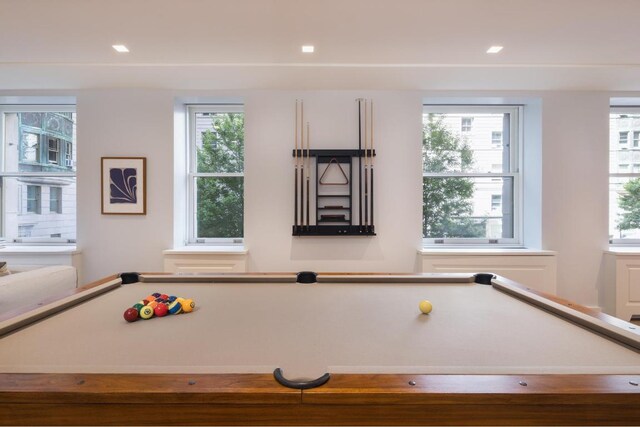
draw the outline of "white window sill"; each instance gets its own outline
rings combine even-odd
[[[186,246],[165,250],[163,251],[163,255],[179,255],[202,254],[229,255],[245,255],[249,252],[244,246],[224,245],[216,246],[204,245],[200,246],[194,245],[192,246]]]
[[[0,254],[65,254],[79,254],[82,252],[74,245],[41,245],[43,246],[35,245],[12,245],[0,248]]]
[[[467,256],[471,255],[480,256],[555,256],[557,252],[548,250],[542,250],[522,248],[450,248],[436,248],[430,247],[428,248],[422,248],[418,250],[418,253],[423,256],[436,255],[452,255]]]
[[[640,255],[640,247],[638,246],[613,246],[605,250],[604,253],[620,255]]]

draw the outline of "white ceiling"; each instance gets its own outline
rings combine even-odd
[[[0,0],[0,88],[71,88],[103,86],[153,86],[173,88],[247,88],[314,87],[458,89],[593,89],[640,90],[640,0],[222,0]],[[487,55],[485,50],[494,43],[506,47],[499,55]],[[129,46],[131,54],[117,54],[110,46],[119,43]],[[310,55],[299,52],[302,44],[315,44],[317,52]]]

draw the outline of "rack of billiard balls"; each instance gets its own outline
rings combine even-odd
[[[184,298],[157,293],[153,293],[124,311],[124,319],[128,322],[133,322],[139,319],[147,320],[153,317],[163,317],[169,314],[191,313],[195,307],[195,302],[191,299],[184,299]]]

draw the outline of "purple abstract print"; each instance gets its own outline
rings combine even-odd
[[[115,204],[137,204],[137,170],[134,168],[110,168],[109,172],[110,176],[110,203]]]

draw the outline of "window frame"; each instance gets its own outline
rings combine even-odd
[[[32,135],[36,137],[37,141],[35,145],[35,151],[34,149],[35,159],[33,160],[26,158],[26,150],[23,146],[23,140],[21,139],[18,143],[20,144],[19,151],[19,162],[30,163],[39,163],[41,154],[41,135],[27,130],[26,134]],[[22,136],[24,139],[24,132]],[[4,117],[4,112],[3,115]]]
[[[61,139],[53,137],[48,137],[47,142],[47,160],[49,164],[60,166],[60,147]],[[51,159],[51,153],[55,153],[55,159],[53,162]],[[52,142],[56,143],[54,149],[51,148],[51,144]]]
[[[34,226],[33,224],[22,224],[24,225],[19,225],[18,230],[18,238],[29,238],[31,234],[31,232]],[[22,235],[27,233],[21,233],[21,229],[28,232],[28,236]]]
[[[463,133],[470,133],[473,129],[473,124],[474,120],[473,117],[465,116],[461,116],[461,121],[460,132]],[[468,121],[468,124],[465,124],[465,121]]]
[[[26,210],[22,213],[26,215],[30,214],[41,215],[42,213],[42,185],[28,184],[26,186]],[[34,200],[35,210],[30,210],[30,201]],[[30,198],[30,189],[34,189],[35,196],[34,198]]]
[[[630,131],[625,131],[627,132],[618,132],[618,146],[621,150],[625,150],[629,149],[629,135]],[[624,142],[622,136],[625,135]]]
[[[491,194],[490,207],[490,211],[494,211],[502,208],[502,194]]]
[[[608,144],[609,157],[606,159],[609,163],[608,180],[608,194],[611,194],[611,178],[640,178],[640,171],[634,172],[634,164],[631,160],[626,163],[618,163],[618,169],[622,169],[626,165],[627,172],[612,172],[611,153],[612,147],[612,143],[609,139]],[[637,149],[633,144],[635,134],[634,130],[629,130],[625,132],[617,131],[618,139],[616,146],[623,150],[627,150],[628,148]],[[618,115],[631,114],[640,115],[640,106],[619,106],[611,105],[609,111],[609,126],[611,126],[611,115],[620,114]],[[640,246],[640,238],[617,238],[613,237],[609,239],[609,245],[621,247],[630,246],[635,247]],[[620,135],[627,132],[627,137],[626,144],[620,142]],[[608,206],[611,206],[611,200],[608,200]],[[611,137],[611,129],[609,129],[609,134]],[[628,138],[631,134],[632,139]],[[609,228],[606,233],[609,234]],[[612,219],[609,217],[608,222]]]
[[[235,177],[242,178],[244,184],[245,171],[232,173],[221,173],[197,172],[197,149],[196,151],[197,137],[196,121],[194,118],[196,113],[215,113],[210,116],[220,113],[245,113],[244,108],[244,104],[234,104],[230,103],[220,104],[186,104],[186,125],[187,133],[186,137],[187,145],[187,216],[187,232],[186,245],[242,246],[244,241],[244,236],[240,236],[231,238],[201,238],[196,235],[197,225],[197,188],[196,183],[198,178],[216,178]],[[243,213],[243,221],[245,221],[245,216]]]
[[[63,209],[62,208],[63,188],[59,186],[50,185],[49,188],[49,214],[62,214]],[[51,207],[52,202],[55,202],[57,207],[55,210],[52,210]],[[54,194],[59,197],[52,198]]]
[[[511,178],[513,182],[513,238],[507,238],[430,238],[422,237],[423,247],[432,249],[447,247],[459,248],[480,247],[490,247],[519,248],[523,247],[522,237],[523,233],[523,220],[522,216],[523,194],[522,174],[523,130],[524,105],[506,105],[502,104],[490,105],[466,104],[445,105],[441,104],[424,104],[422,113],[423,127],[424,127],[424,114],[458,114],[465,118],[467,113],[482,114],[489,114],[493,113],[510,114],[509,138],[510,149],[509,158],[510,170],[506,172],[461,172],[431,173],[422,171],[422,180],[429,177],[452,178],[458,177],[475,178]],[[504,145],[505,137],[504,132],[502,132],[502,142]],[[462,135],[470,133],[461,131]]]
[[[64,140],[65,152],[65,162],[64,166],[67,168],[73,168],[73,142],[65,141]]]
[[[7,178],[23,178],[27,177],[38,178],[60,177],[73,178],[77,185],[77,171],[70,169],[66,171],[50,172],[30,172],[6,171],[5,135],[6,127],[6,114],[17,113],[42,112],[43,113],[73,113],[77,115],[77,108],[76,104],[64,104],[53,102],[45,104],[34,104],[30,103],[18,104],[0,104],[0,180]],[[77,239],[42,237],[22,237],[18,236],[11,240],[7,239],[7,244],[16,245],[58,245],[62,246],[69,245],[75,245]],[[0,234],[4,240],[6,235],[5,224],[5,215],[3,209],[0,209]],[[38,145],[39,149],[40,160],[42,160],[43,138],[39,134],[39,141]],[[6,206],[6,194],[2,190],[2,206]],[[42,213],[42,199],[39,207]],[[76,231],[77,229],[77,213],[76,215]],[[47,154],[48,152],[48,140],[47,142]],[[26,213],[26,205],[24,208]]]
[[[501,131],[492,131],[491,140],[492,149],[493,148],[500,148],[503,144],[503,137],[502,139],[503,132]],[[497,135],[495,134],[499,134],[499,137],[496,143],[496,138],[493,137]]]

